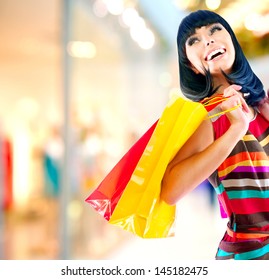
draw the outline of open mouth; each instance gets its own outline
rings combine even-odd
[[[205,59],[206,61],[210,61],[219,56],[225,53],[227,51],[223,48],[219,48],[221,49],[217,49],[208,54]]]

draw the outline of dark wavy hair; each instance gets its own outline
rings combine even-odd
[[[187,38],[195,33],[195,29],[215,23],[221,23],[230,35],[235,49],[235,60],[230,74],[222,73],[230,84],[236,84],[242,86],[241,92],[245,93],[249,93],[246,99],[247,104],[253,106],[257,105],[259,101],[265,97],[265,93],[263,84],[255,74],[251,68],[233,31],[227,21],[219,15],[214,12],[206,10],[199,10],[191,13],[182,20],[179,26],[177,36],[178,59],[179,63],[179,69],[180,87],[184,95],[188,98],[194,101],[199,101],[206,97],[209,97],[219,89],[214,87],[209,69],[204,69],[205,73],[204,74],[197,74],[191,69],[191,65],[187,57],[185,45]]]

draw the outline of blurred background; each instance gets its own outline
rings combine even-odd
[[[0,259],[172,259],[213,259],[218,243],[224,232],[227,220],[221,219],[215,198],[206,182],[177,204],[176,237],[157,240],[144,240],[109,224],[86,203],[85,199],[130,147],[160,115],[170,95],[179,90],[176,42],[177,29],[181,19],[191,11],[198,9],[209,9],[220,13],[233,27],[254,70],[268,90],[269,86],[268,66],[269,58],[269,0],[154,0],[42,0],[0,0],[1,39],[0,50],[0,166]]]

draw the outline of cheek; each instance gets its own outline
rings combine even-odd
[[[231,50],[232,48],[231,53],[231,58],[234,63],[235,59],[235,51],[233,46],[232,44]]]
[[[192,67],[191,67],[193,71],[197,74],[199,73],[203,74],[203,69],[204,65],[202,63],[200,58],[196,56],[193,56],[191,60],[190,58],[190,62]]]
[[[196,74],[200,73],[202,74],[204,73],[203,68],[202,58],[199,55],[202,53],[200,49],[193,46],[191,47],[193,48],[186,48],[186,54],[188,59],[190,63],[190,65],[192,69]]]
[[[229,63],[231,68],[234,63],[235,59],[235,51],[233,46],[232,44],[229,48]]]
[[[191,64],[195,66],[197,66],[198,60],[199,62],[197,55],[197,53],[195,51],[191,50],[188,51],[187,49],[186,55],[187,53],[187,57]]]

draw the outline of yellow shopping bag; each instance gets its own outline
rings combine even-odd
[[[173,96],[165,108],[149,141],[117,205],[108,223],[116,225],[143,238],[158,238],[172,236],[174,233],[174,227],[176,210],[176,206],[170,206],[160,199],[161,182],[166,168],[168,164],[182,146],[193,133],[205,118],[207,112],[203,105],[199,103],[190,101],[178,96]]]

